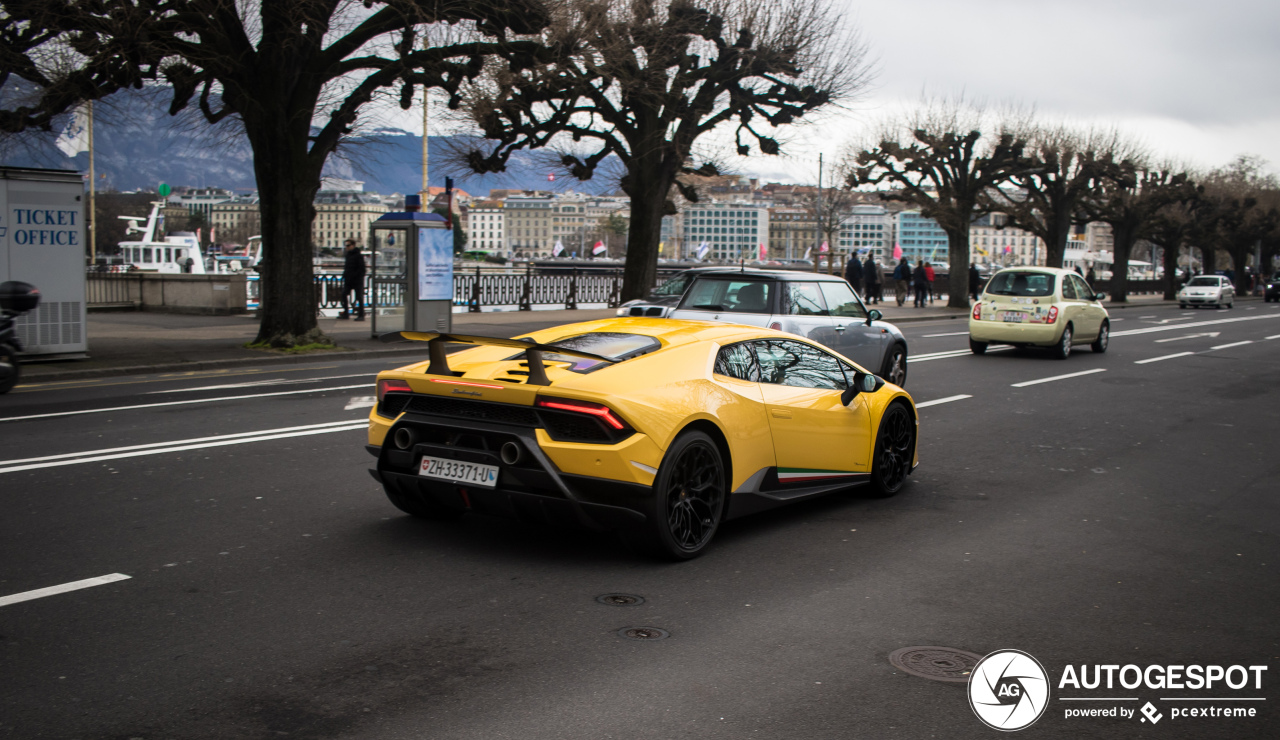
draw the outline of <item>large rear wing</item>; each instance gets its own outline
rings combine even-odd
[[[427,373],[433,375],[452,376],[444,346],[449,343],[507,347],[524,350],[527,358],[529,371],[528,384],[545,386],[550,385],[543,358],[544,353],[584,358],[614,364],[620,360],[592,353],[533,342],[528,340],[445,333],[401,331],[380,335],[379,340],[385,344],[406,341],[420,341],[428,343],[429,361]]]

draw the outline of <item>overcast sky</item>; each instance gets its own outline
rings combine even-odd
[[[879,72],[872,89],[851,111],[801,134],[789,148],[795,158],[784,162],[761,156],[739,161],[742,173],[815,180],[817,152],[835,157],[837,147],[871,126],[880,117],[918,101],[923,93],[1033,106],[1041,119],[1117,126],[1146,144],[1155,154],[1200,167],[1221,166],[1243,152],[1263,156],[1273,171],[1280,170],[1280,1],[1276,0],[957,0],[831,0],[843,5],[869,44]]]

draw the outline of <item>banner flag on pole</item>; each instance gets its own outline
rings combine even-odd
[[[809,259],[810,257],[811,251],[812,251],[810,247],[807,247],[803,257],[802,259]]]
[[[698,260],[704,260],[710,249],[708,242],[702,241],[696,251],[696,256]]]
[[[72,119],[65,130],[55,141],[55,145],[69,158],[83,152],[88,152],[90,148],[89,133],[88,127],[89,123],[89,117],[87,105],[82,105],[76,108]]]
[[[767,251],[765,246],[763,243],[759,243],[759,258],[762,262],[767,259]]]
[[[608,250],[602,241],[597,241],[594,245],[592,249],[592,255],[599,255],[604,253]],[[661,250],[661,244],[660,246],[660,252]]]
[[[553,256],[558,257],[564,252],[564,247],[561,241],[558,238],[553,249]]]
[[[820,247],[820,253],[828,253],[829,249],[827,241],[823,241]]]
[[[901,260],[903,253],[903,251],[899,243],[895,242],[893,253],[893,260]]]

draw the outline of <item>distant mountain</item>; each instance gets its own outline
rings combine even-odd
[[[160,184],[247,189],[256,188],[251,151],[246,138],[232,125],[211,126],[189,115],[171,116],[167,115],[167,90],[154,89],[117,94],[95,106],[95,168],[100,188],[122,191],[153,190]],[[403,130],[387,129],[351,141],[327,162],[326,176],[365,181],[365,191],[384,194],[417,192],[421,184],[421,137]],[[445,162],[451,138],[431,136],[429,140],[430,185],[443,187],[445,175],[454,175],[455,185],[473,195],[486,195],[491,188],[573,190],[594,195],[614,192],[614,184],[603,179],[583,182],[561,175],[549,183],[545,152],[520,152],[513,156],[505,173],[479,175],[458,173]],[[68,159],[54,146],[55,132],[0,153],[0,163],[11,166],[88,170],[87,152]]]

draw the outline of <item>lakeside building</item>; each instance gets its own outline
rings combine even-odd
[[[673,246],[673,255],[678,248],[684,254],[695,254],[701,243],[705,241],[710,249],[706,258],[722,260],[755,259],[758,255],[759,245],[769,243],[770,225],[768,205],[751,202],[736,202],[687,203],[682,210],[681,233],[681,244]]]
[[[920,260],[931,262],[947,261],[949,241],[945,233],[934,219],[923,217],[918,210],[907,210],[896,213],[894,227],[897,245],[901,247],[903,255],[914,265]],[[892,262],[892,249],[886,258],[885,263]]]
[[[894,234],[894,219],[884,206],[860,204],[852,206],[850,214],[840,222],[838,243],[839,251],[847,262],[849,254],[859,254],[861,259],[865,259],[868,253],[880,264],[888,264],[892,259],[892,250]]]

